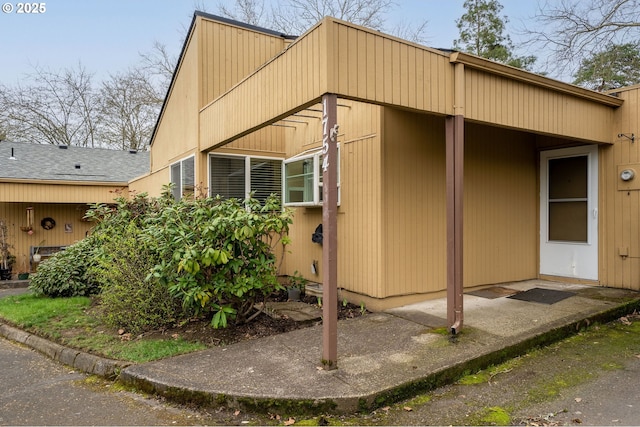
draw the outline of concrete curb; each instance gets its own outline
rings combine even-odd
[[[78,370],[87,373],[101,376],[107,378],[114,378],[118,377],[123,369],[131,365],[131,363],[104,358],[77,350],[65,347],[61,345],[5,324],[0,323],[0,336],[12,341],[20,343],[29,347],[37,351],[54,360]]]

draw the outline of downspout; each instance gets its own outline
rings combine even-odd
[[[446,117],[446,177],[447,209],[447,319],[451,334],[455,335],[460,331],[463,325],[463,203],[464,171],[464,114],[465,98],[464,65],[460,63],[454,63],[454,115]]]

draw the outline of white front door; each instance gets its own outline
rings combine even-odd
[[[593,145],[546,151],[541,152],[540,171],[541,182],[540,219],[540,274],[594,280],[598,280],[598,199],[598,147]]]

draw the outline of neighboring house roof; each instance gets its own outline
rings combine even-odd
[[[126,182],[149,171],[150,163],[150,152],[141,152],[88,148],[73,146],[30,143],[19,143],[3,141],[0,145],[0,179],[41,180],[54,180],[92,182]]]

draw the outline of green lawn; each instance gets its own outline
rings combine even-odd
[[[159,359],[206,348],[204,344],[189,342],[180,338],[152,339],[145,337],[123,341],[119,335],[102,324],[91,308],[92,301],[89,297],[50,298],[27,293],[22,295],[0,298],[0,319],[24,330],[68,346],[114,359],[140,363]]]

